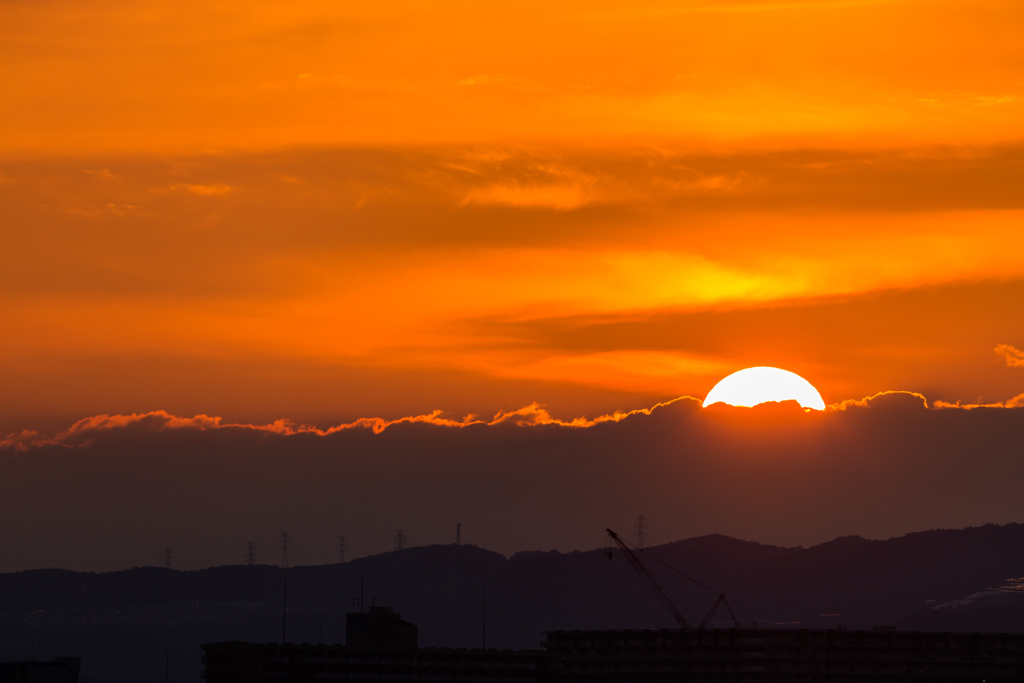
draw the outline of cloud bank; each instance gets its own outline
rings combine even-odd
[[[288,424],[238,425],[203,415],[183,419],[164,412],[90,418],[51,438],[24,434],[6,439],[0,454],[0,531],[9,541],[0,569],[14,569],[46,563],[82,568],[108,567],[115,562],[159,564],[166,546],[185,556],[244,548],[248,540],[273,548],[281,531],[290,531],[297,545],[331,547],[339,534],[347,537],[352,556],[388,550],[396,529],[403,529],[412,545],[452,542],[455,523],[463,524],[464,540],[503,552],[555,548],[565,551],[601,546],[603,528],[629,527],[636,513],[646,514],[658,541],[715,533],[782,545],[811,544],[850,534],[881,538],[923,529],[1021,521],[1024,510],[1018,487],[1024,476],[1024,461],[1018,451],[1024,432],[1021,407],[937,406],[910,392],[889,392],[813,414],[783,403],[751,409],[701,409],[698,399],[683,398],[647,409],[575,421],[556,420],[536,404],[486,420],[471,417],[453,421],[437,413],[394,420],[360,420],[325,430]]]
[[[444,417],[443,412],[436,410],[428,414],[404,417],[390,420],[378,417],[364,418],[323,429],[306,425],[297,425],[284,418],[264,425],[226,423],[219,417],[200,415],[189,418],[176,416],[162,410],[130,415],[97,415],[77,421],[68,429],[48,437],[33,430],[24,430],[0,440],[0,449],[15,449],[21,451],[48,446],[83,447],[92,445],[97,437],[112,430],[128,430],[134,432],[157,432],[176,429],[210,430],[223,429],[261,432],[289,436],[300,434],[326,436],[350,429],[368,429],[377,435],[393,425],[408,424],[427,424],[444,427],[465,427],[473,425],[489,425],[512,424],[521,427],[536,425],[552,425],[577,428],[589,427],[606,422],[616,422],[633,415],[648,414],[653,410],[679,400],[698,400],[684,397],[648,408],[616,412],[591,419],[580,417],[569,420],[556,419],[541,405],[533,403],[516,410],[499,412],[491,420],[482,420],[471,414],[460,420]]]
[[[84,447],[93,445],[97,438],[113,430],[127,430],[133,432],[158,432],[177,429],[210,430],[222,429],[259,432],[284,436],[313,435],[324,437],[347,430],[364,429],[380,434],[389,427],[405,424],[422,424],[452,428],[509,424],[521,427],[548,425],[571,428],[588,428],[608,422],[618,422],[633,416],[650,414],[655,410],[680,402],[702,404],[701,398],[681,397],[646,408],[615,412],[591,418],[583,416],[567,420],[553,417],[544,406],[534,403],[512,411],[501,411],[489,420],[470,415],[457,419],[446,417],[439,409],[426,414],[390,419],[375,417],[362,418],[323,429],[308,425],[300,425],[283,418],[267,424],[226,423],[221,417],[198,415],[190,418],[177,416],[161,410],[129,415],[98,415],[79,420],[66,430],[47,437],[32,429],[9,435],[0,441],[0,449],[13,449],[22,451],[49,446]],[[886,391],[858,400],[846,400],[826,407],[827,412],[884,407],[891,410],[920,408],[929,409],[928,399],[920,393],[908,391]],[[930,409],[1024,408],[1024,393],[1006,401],[984,404],[968,404],[935,401]],[[788,415],[789,406],[772,407],[765,405],[751,412],[729,407],[725,409],[737,416],[752,420],[761,415]]]

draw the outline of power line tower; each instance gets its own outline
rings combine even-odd
[[[404,550],[406,545],[406,539],[404,530],[400,529],[396,532],[394,539],[394,550],[399,551]]]
[[[256,563],[256,547],[253,541],[248,542],[247,555],[247,563],[250,567]]]
[[[289,532],[281,532],[281,546],[282,552],[281,567],[285,569],[288,568],[288,558]]]
[[[635,545],[639,548],[644,548],[648,539],[648,534],[647,521],[644,514],[639,514],[636,516],[634,529],[635,535]]]
[[[339,564],[345,563],[346,537],[344,536],[338,536],[338,542]]]
[[[168,569],[172,569],[173,563],[173,548],[166,548],[165,553],[164,566]]]
[[[462,525],[461,523],[457,523],[456,528],[456,544],[461,544],[461,531]]]

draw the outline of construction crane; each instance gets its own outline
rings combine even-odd
[[[664,589],[633,550],[612,529],[606,529],[609,536],[614,542],[630,566],[640,577],[651,592],[683,630],[694,630],[683,614],[681,608],[676,602]],[[707,586],[679,571],[645,551],[638,548],[644,554],[700,586],[719,595],[716,601],[697,626],[697,630],[703,630],[708,624],[720,605],[725,606],[736,628],[740,625],[727,600],[725,594],[714,591]],[[612,554],[610,549],[607,554],[610,561]]]

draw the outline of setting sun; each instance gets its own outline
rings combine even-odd
[[[761,403],[794,400],[807,409],[824,410],[825,404],[819,392],[806,380],[795,373],[772,367],[752,367],[734,373],[721,380],[708,394],[703,404],[704,408],[719,402],[735,406],[752,407]]]

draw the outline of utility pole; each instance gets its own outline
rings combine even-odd
[[[461,523],[457,523],[456,528],[456,544],[461,544],[461,529],[462,525]]]
[[[282,551],[281,568],[288,569],[288,558],[289,532],[281,532],[281,545]]]
[[[394,540],[394,548],[397,552],[405,549],[406,541],[405,534],[404,530],[400,529],[396,533]]]
[[[247,563],[250,567],[256,563],[256,547],[254,542],[249,541],[247,551]]]
[[[346,536],[338,536],[338,542],[339,564],[344,564],[346,559],[345,556]]]
[[[168,569],[172,569],[173,563],[173,548],[166,548],[165,553],[164,566]]]

